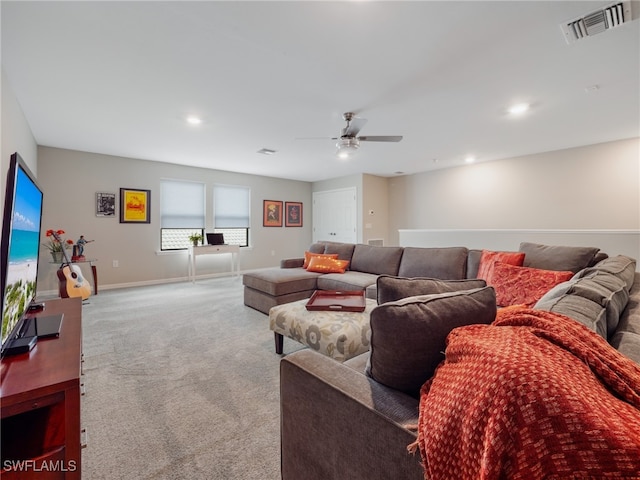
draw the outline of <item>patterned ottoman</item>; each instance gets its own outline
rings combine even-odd
[[[370,346],[370,331],[369,318],[371,310],[377,306],[377,301],[370,299],[366,299],[366,309],[362,312],[316,311],[309,311],[305,308],[308,298],[298,301],[272,307],[269,311],[270,329],[274,331],[276,348],[276,353],[281,354],[283,346],[283,337],[286,336],[336,360],[342,362],[369,350]]]

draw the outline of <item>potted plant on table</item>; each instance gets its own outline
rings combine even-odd
[[[193,242],[193,246],[198,246],[198,243],[204,240],[203,236],[200,234],[192,234],[188,237],[191,242]]]
[[[70,248],[74,244],[73,240],[69,239],[64,240],[61,236],[65,234],[65,230],[53,230],[51,229],[46,231],[46,236],[48,239],[47,243],[42,244],[50,251],[54,262],[58,263],[62,262],[63,258],[63,249],[66,250]]]

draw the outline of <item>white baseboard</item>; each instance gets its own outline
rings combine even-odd
[[[174,283],[189,282],[188,276],[179,277],[163,279],[147,280],[143,281],[112,284],[103,285],[99,283],[99,292],[109,290],[147,286]],[[210,278],[235,277],[234,279],[240,280],[243,272],[236,276],[232,273],[228,272],[218,273],[200,275],[196,275],[196,281]],[[38,298],[43,298],[59,297],[59,290],[46,290],[44,291],[38,291]]]

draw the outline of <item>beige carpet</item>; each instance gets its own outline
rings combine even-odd
[[[268,317],[243,305],[241,281],[237,278],[226,277],[186,283],[103,291],[83,307],[84,366],[86,394],[82,399],[82,423],[88,434],[88,446],[83,451],[83,478],[88,480],[109,479],[252,479],[267,480],[280,478],[279,429],[279,356],[274,353],[273,335],[268,326]],[[302,347],[286,339],[285,354]]]

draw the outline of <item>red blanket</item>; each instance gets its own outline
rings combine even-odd
[[[449,336],[445,360],[421,391],[418,444],[425,468],[425,479],[495,479],[640,478],[640,367],[608,345],[602,338],[577,322],[561,315],[519,307],[499,310],[497,320],[491,325],[475,325],[456,329]]]

